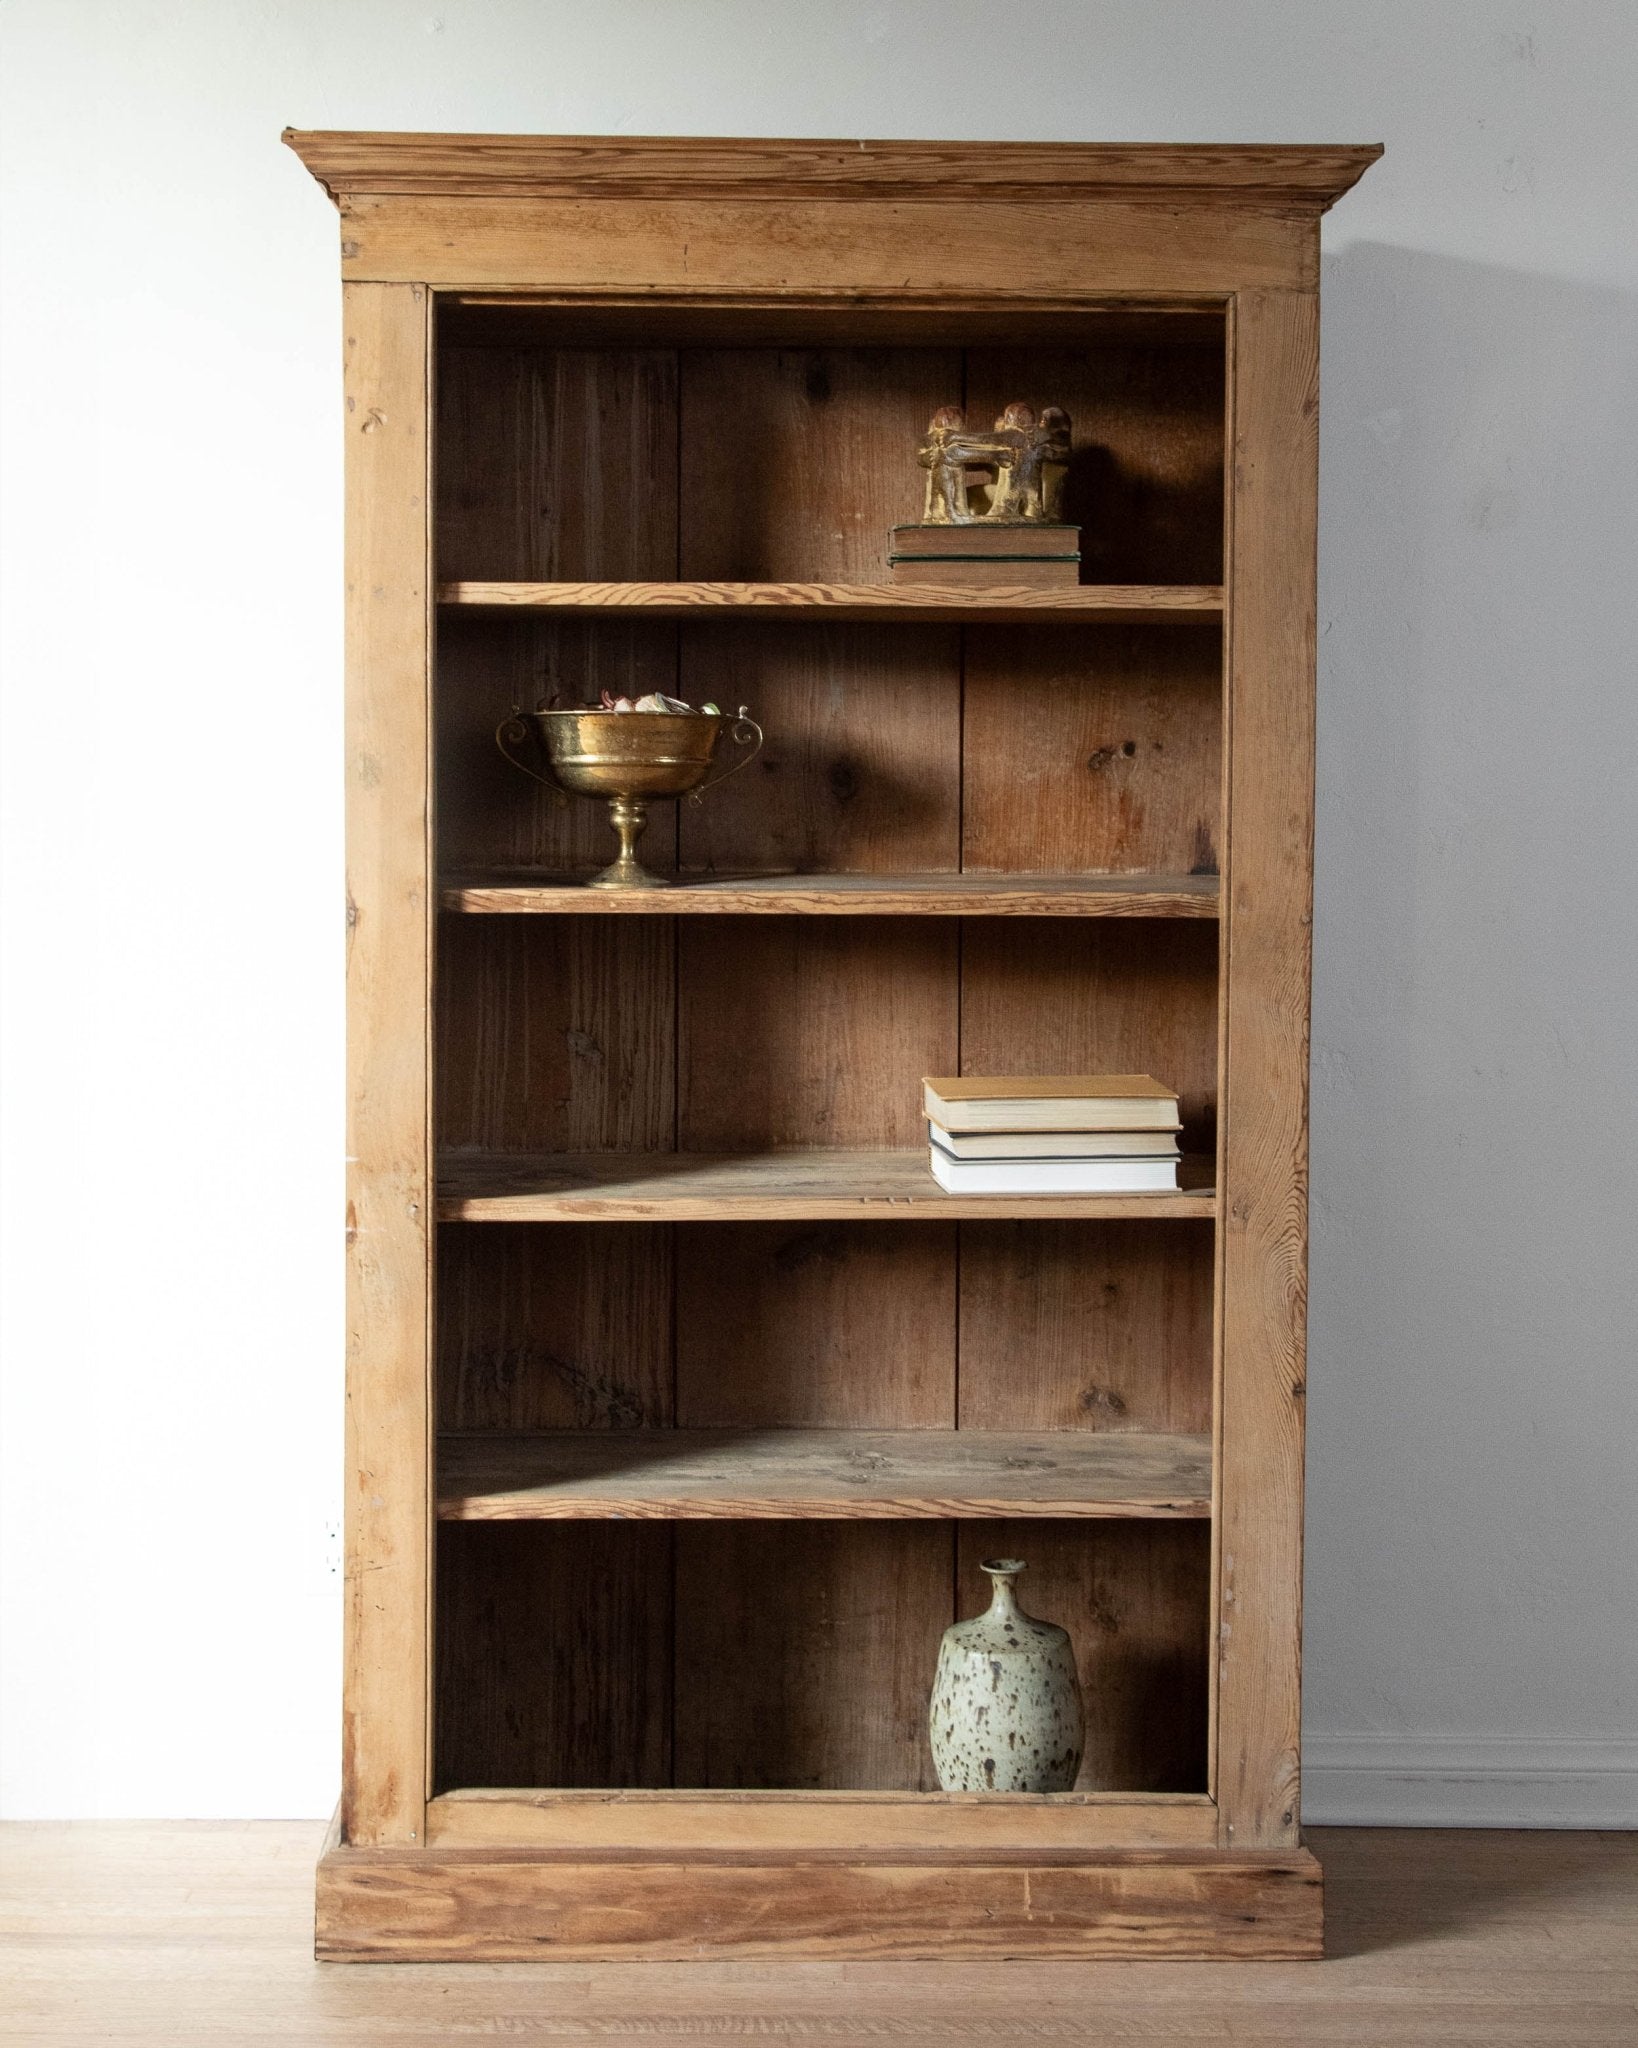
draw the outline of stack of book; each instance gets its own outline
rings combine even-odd
[[[1146,1074],[926,1078],[923,1087],[934,1177],[947,1192],[997,1195],[1139,1193],[1177,1190],[1180,1120],[1176,1093]]]
[[[1077,585],[1080,578],[1080,527],[1061,524],[980,522],[966,524],[897,526],[891,530],[889,546],[890,577],[894,584],[990,585],[1056,587]]]

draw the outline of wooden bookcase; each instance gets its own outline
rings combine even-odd
[[[892,144],[301,134],[287,138],[341,207],[346,329],[350,1081],[347,1628],[343,1804],[318,1874],[318,1952],[331,1958],[1317,1954],[1320,1872],[1298,1836],[1299,1668],[1319,217],[1375,149]],[[926,1071],[1152,1070],[1181,1089],[1189,1172],[1178,1197],[949,1198],[927,1174],[918,1082]],[[499,758],[490,735],[512,706],[612,686],[749,704],[770,736],[761,762],[697,808],[659,809],[643,854],[679,876],[672,892],[622,899],[577,886],[611,851],[600,806],[557,809]],[[887,586],[886,529],[917,511],[916,438],[940,403],[986,416],[1016,396],[1066,406],[1076,426],[1067,515],[1085,529],[1081,587],[1008,593]],[[924,1714],[941,1629],[983,1601],[977,1558],[1004,1549],[1029,1559],[1028,1602],[1075,1635],[1090,1721],[1081,1788],[1055,1797],[944,1796],[931,1773]]]

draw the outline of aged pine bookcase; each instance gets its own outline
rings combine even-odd
[[[1319,216],[1369,165],[1375,148],[972,145],[291,133],[287,139],[340,207],[345,306],[350,1123],[346,1650],[343,1799],[318,1875],[318,1952],[332,1958],[1315,1955],[1321,1944],[1321,1873],[1299,1839],[1299,1702]],[[1191,1170],[1176,1197],[957,1200],[924,1170],[923,1072],[1152,1070],[1181,1089]],[[749,704],[770,735],[760,763],[644,842],[678,886],[622,899],[579,886],[611,851],[599,806],[560,810],[501,760],[490,736],[512,706],[608,686]],[[918,511],[914,443],[937,404],[989,415],[1014,397],[1066,406],[1077,432],[1067,514],[1084,528],[1083,584],[1067,592],[889,587],[885,531]],[[940,1631],[983,1601],[976,1560],[1003,1548],[1029,1560],[1028,1602],[1073,1631],[1088,1702],[1087,1764],[1073,1794],[987,1798],[938,1792],[923,1722]]]

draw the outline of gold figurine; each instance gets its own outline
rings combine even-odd
[[[1071,450],[1071,423],[1064,409],[1048,405],[1038,416],[1032,406],[1018,401],[1007,406],[989,433],[968,429],[961,409],[950,405],[935,412],[918,450],[918,462],[927,471],[923,525],[1048,524],[1060,522],[1064,482]],[[970,472],[982,475],[975,485]]]

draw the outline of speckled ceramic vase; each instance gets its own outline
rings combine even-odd
[[[1071,1641],[1065,1629],[1025,1614],[1017,1603],[1013,1583],[1026,1566],[1018,1559],[998,1559],[981,1564],[993,1585],[989,1611],[944,1631],[929,1714],[932,1753],[941,1786],[946,1791],[1047,1793],[1072,1790],[1082,1760],[1084,1728],[1081,1697]]]

